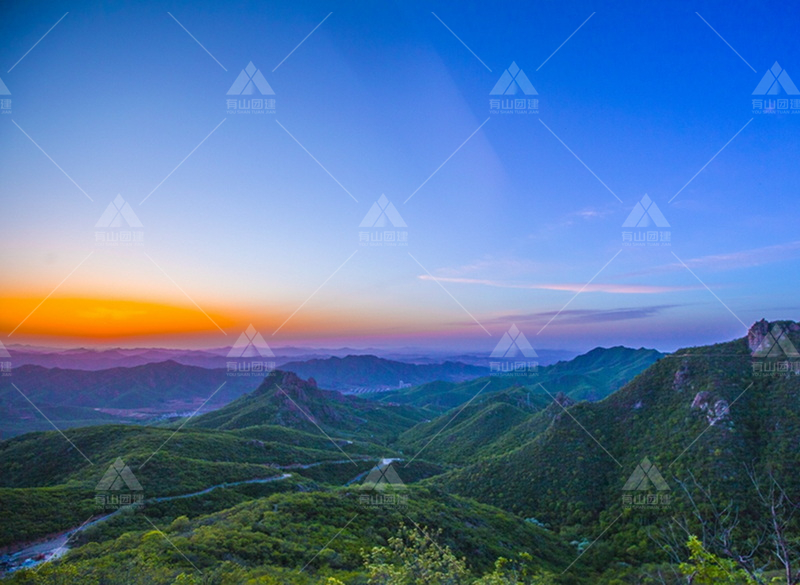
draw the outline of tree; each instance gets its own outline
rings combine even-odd
[[[477,580],[474,585],[555,585],[554,577],[549,573],[541,571],[531,566],[532,558],[529,553],[520,553],[516,559],[508,559],[501,557],[496,561],[494,571]]]
[[[433,533],[424,528],[414,530],[402,525],[396,536],[389,539],[389,547],[375,547],[367,552],[362,552],[369,577],[369,585],[460,585],[470,580],[470,574],[463,559],[456,558],[449,548],[440,546],[434,539],[441,536],[441,530]]]
[[[669,525],[663,527],[660,536],[651,536],[672,558],[676,563],[686,558],[684,544],[686,538],[695,538],[703,549],[716,558],[730,560],[736,568],[747,574],[751,582],[760,585],[766,583],[765,573],[769,555],[776,559],[784,575],[781,585],[800,585],[800,541],[791,534],[797,523],[796,516],[800,506],[792,501],[771,470],[762,475],[758,474],[753,466],[745,465],[746,472],[755,489],[758,502],[767,512],[759,515],[756,521],[750,520],[746,526],[741,526],[739,509],[732,500],[720,505],[710,491],[699,484],[693,475],[689,474],[691,482],[675,479],[685,494],[691,510],[691,515],[674,518]]]
[[[720,558],[706,550],[698,538],[692,534],[687,543],[690,553],[689,561],[680,564],[679,569],[687,578],[688,582],[693,585],[755,585],[756,581],[749,576],[746,572],[738,567],[734,560]]]
[[[667,525],[661,527],[660,534],[650,533],[650,537],[667,553],[675,564],[681,564],[692,552],[686,545],[687,541],[697,540],[705,551],[717,558],[731,560],[738,569],[745,572],[753,583],[761,585],[760,568],[757,564],[760,548],[764,540],[762,535],[755,534],[741,526],[738,506],[732,500],[720,503],[710,490],[699,483],[690,471],[688,481],[673,477],[684,493],[689,506],[690,513],[673,517]],[[693,583],[692,578],[687,578],[688,583]]]
[[[766,473],[766,487],[756,473],[754,468],[748,467],[748,474],[756,490],[760,502],[767,511],[768,515],[767,519],[769,539],[773,546],[773,554],[782,567],[787,585],[800,585],[800,555],[797,538],[788,536],[790,529],[799,506],[792,501],[775,477],[771,469]]]

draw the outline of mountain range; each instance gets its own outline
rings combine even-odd
[[[211,412],[157,426],[99,426],[26,434],[0,443],[1,544],[11,548],[78,525],[98,512],[91,495],[119,458],[134,472],[146,495],[144,502],[76,533],[68,555],[42,569],[41,580],[105,578],[105,582],[193,582],[199,571],[214,581],[308,584],[368,583],[362,548],[396,546],[405,529],[420,530],[444,557],[452,550],[473,578],[499,566],[538,576],[522,582],[567,584],[686,583],[685,568],[708,562],[727,583],[770,583],[782,574],[775,550],[795,562],[800,513],[800,407],[796,401],[800,391],[800,325],[791,321],[760,321],[743,338],[708,346],[684,348],[666,355],[648,349],[604,348],[518,376],[494,376],[459,382],[440,381],[384,393],[348,395],[320,387],[318,381],[280,370],[271,372],[256,389]],[[374,476],[388,482],[376,496]],[[14,572],[11,582],[24,584],[25,572]],[[705,556],[690,548],[693,534]],[[1,560],[12,567],[20,557]],[[133,562],[141,575],[127,571]]]
[[[47,367],[29,364],[13,367],[10,376],[0,377],[0,420],[3,436],[8,437],[24,432],[52,429],[52,423],[60,428],[134,421],[146,422],[178,417],[196,411],[205,412],[221,407],[258,386],[264,374],[249,370],[251,359],[214,357],[218,367],[210,368],[180,363],[172,359],[152,363],[104,369]],[[414,364],[385,359],[372,355],[348,355],[341,357],[286,362],[281,368],[315,380],[323,387],[344,392],[371,392],[427,383],[437,380],[458,382],[486,375],[489,368],[456,362],[433,364]],[[129,357],[138,360],[152,359],[169,355],[172,350],[163,355],[157,351],[134,352]],[[86,360],[84,350],[59,354],[63,360],[72,362]],[[248,365],[248,371],[229,370],[229,363]],[[258,358],[260,362],[276,363],[270,358]],[[100,352],[105,358],[115,352]],[[203,353],[194,356],[202,363]]]
[[[117,422],[145,421],[193,412],[202,406],[206,410],[218,407],[256,388],[261,378],[240,376],[236,377],[228,376],[225,369],[211,369],[185,365],[171,361],[128,367],[117,367],[104,370],[77,370],[25,365],[13,368],[10,376],[0,378],[0,419],[5,437],[35,430],[53,429],[50,421],[60,428]]]
[[[575,400],[599,400],[620,388],[636,375],[665,355],[653,349],[634,349],[618,346],[610,348],[597,348],[567,361],[561,361],[548,366],[538,366],[534,372],[527,371],[499,373],[459,383],[436,381],[413,388],[380,394],[375,397],[386,403],[394,402],[413,405],[439,411],[453,408],[470,400],[479,392],[483,394],[514,386],[534,386],[537,393],[545,390],[538,386],[543,383],[551,393],[563,392]]]
[[[384,359],[373,355],[349,355],[343,358],[335,357],[297,362],[288,362],[280,366],[282,370],[293,372],[304,378],[314,378],[318,384],[325,388],[344,391],[397,389],[404,386],[418,385],[437,380],[456,382],[468,380],[489,374],[490,368],[449,361],[439,364],[414,364]]]
[[[5,345],[12,367],[27,365],[37,365],[48,368],[99,370],[117,367],[132,367],[171,360],[181,364],[213,369],[224,368],[232,347],[201,349],[139,348],[117,348],[101,349],[79,348],[55,348],[24,345]],[[388,350],[377,348],[326,348],[281,347],[273,348],[275,356],[269,358],[278,366],[291,362],[301,362],[311,360],[323,360],[330,357],[365,356],[373,355],[385,359],[411,364],[439,364],[449,361],[487,367],[489,359],[485,353],[448,352],[417,348],[403,348]],[[577,353],[564,350],[538,349],[540,363],[548,364],[574,357]]]

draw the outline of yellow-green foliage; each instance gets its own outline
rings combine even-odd
[[[743,570],[739,569],[734,561],[720,558],[707,551],[697,537],[692,534],[687,544],[690,551],[689,562],[681,563],[679,568],[683,574],[691,578],[692,585],[756,585],[755,581],[746,574]]]

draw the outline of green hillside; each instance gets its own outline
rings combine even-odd
[[[319,433],[321,429],[329,434],[334,433],[339,437],[364,438],[374,442],[385,443],[423,419],[423,413],[414,407],[406,406],[382,405],[354,396],[343,395],[338,392],[319,389],[315,383],[302,380],[294,373],[275,370],[268,375],[256,390],[213,412],[197,417],[189,423],[190,426],[222,430],[232,430],[257,425],[270,424],[293,428],[312,433]]]
[[[791,322],[759,322],[746,338],[711,346],[682,349],[665,357],[646,350],[596,350],[523,379],[495,377],[461,384],[426,384],[380,402],[327,391],[290,373],[272,372],[256,390],[219,410],[169,427],[99,426],[64,431],[74,447],[58,432],[33,433],[0,443],[0,544],[18,543],[77,526],[100,513],[93,507],[95,486],[119,456],[132,468],[146,493],[145,501],[75,535],[73,547],[62,560],[11,575],[12,583],[164,583],[275,583],[368,585],[368,574],[448,566],[455,583],[478,585],[688,583],[684,570],[726,577],[728,584],[767,585],[777,575],[776,545],[793,552],[800,544],[800,477],[793,470],[800,466],[800,355],[790,361],[773,355],[789,341],[800,346],[800,326]],[[570,396],[605,389],[630,376],[630,382],[601,400],[581,402]],[[389,481],[389,468],[402,480],[376,490],[369,477]],[[775,326],[787,331],[783,346],[768,343]],[[699,537],[689,550],[690,534]]]
[[[64,434],[77,450],[58,432],[31,433],[0,443],[0,514],[5,520],[0,531],[0,546],[21,540],[29,540],[79,524],[94,514],[101,513],[94,500],[95,487],[118,456],[129,466],[140,483],[145,499],[199,491],[211,485],[278,476],[286,472],[340,485],[371,467],[377,459],[397,453],[389,449],[361,441],[331,440],[318,433],[313,435],[292,429],[264,426],[225,432],[184,428],[179,431],[149,427],[114,425],[65,430]]]
[[[620,388],[663,356],[659,351],[648,349],[632,349],[619,346],[611,348],[596,348],[569,361],[563,361],[547,366],[540,366],[534,375],[520,375],[488,376],[466,382],[456,383],[438,381],[403,390],[377,394],[376,398],[385,403],[412,405],[440,413],[465,403],[471,399],[482,389],[484,394],[518,385],[532,387],[540,383],[545,385],[553,395],[560,391],[573,400],[600,400]]]
[[[517,445],[506,441],[494,457],[486,457],[436,478],[436,486],[498,506],[523,517],[534,517],[567,537],[588,538],[606,529],[607,552],[596,548],[587,558],[605,559],[609,556],[631,563],[664,560],[663,552],[647,537],[650,530],[657,529],[674,517],[691,516],[695,512],[689,493],[710,516],[712,504],[721,508],[731,501],[740,521],[737,528],[741,541],[758,538],[758,518],[764,511],[746,466],[764,483],[771,474],[787,494],[800,494],[800,478],[792,470],[800,466],[800,408],[797,402],[800,380],[796,374],[765,377],[754,377],[752,349],[744,338],[728,343],[682,350],[658,362],[619,391],[599,403],[580,402],[558,410],[527,439],[519,432]],[[666,509],[631,509],[623,500],[625,484],[645,456],[656,466],[669,486],[670,503]],[[767,562],[769,555],[763,549],[758,559]],[[707,499],[702,490],[711,490]]]
[[[340,489],[329,492],[283,492],[240,504],[221,512],[194,518],[151,518],[159,532],[136,512],[125,518],[130,530],[115,538],[101,538],[100,530],[89,529],[82,539],[83,546],[69,553],[60,565],[42,570],[45,583],[72,578],[81,583],[147,583],[151,584],[200,583],[325,584],[332,575],[348,583],[363,583],[363,552],[385,544],[403,527],[425,527],[436,540],[436,547],[446,548],[464,560],[469,573],[476,576],[489,571],[498,557],[513,557],[523,551],[531,555],[538,570],[559,571],[571,561],[572,549],[544,530],[491,507],[473,503],[435,491],[411,488],[407,492],[407,503],[401,507],[368,508],[361,504],[357,490]],[[11,583],[29,583],[23,571],[14,575]]]
[[[533,419],[538,419],[535,415],[545,410],[553,400],[540,390],[532,391],[522,387],[515,386],[477,397],[470,403],[452,410],[432,420],[420,423],[402,434],[395,445],[400,451],[410,456],[422,451],[427,459],[454,464],[470,463],[479,457],[497,452],[495,445],[515,429]],[[507,448],[514,448],[520,444],[511,441]]]

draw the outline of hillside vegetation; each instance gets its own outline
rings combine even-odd
[[[132,468],[146,493],[145,501],[74,535],[73,548],[63,558],[36,571],[14,571],[11,583],[67,583],[269,583],[349,585],[426,583],[604,585],[644,583],[787,584],[781,558],[794,568],[799,558],[800,440],[800,367],[776,355],[768,337],[777,325],[794,345],[800,344],[800,326],[792,322],[759,322],[746,338],[709,346],[683,349],[667,356],[645,350],[595,350],[572,361],[539,369],[536,376],[504,377],[426,384],[374,400],[328,391],[290,372],[272,372],[253,392],[216,411],[168,427],[100,426],[65,431],[70,443],[58,433],[33,433],[0,443],[0,495],[5,545],[77,526],[101,512],[92,507],[95,486],[119,456]]]

